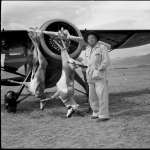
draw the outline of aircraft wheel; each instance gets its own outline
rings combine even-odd
[[[9,112],[10,114],[10,112],[15,113],[16,113],[17,107],[17,93],[13,91],[9,91],[5,94],[4,99],[4,106],[8,113]]]

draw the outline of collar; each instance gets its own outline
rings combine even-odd
[[[97,48],[98,48],[100,47],[100,43],[99,40],[93,48],[89,45],[87,47],[92,49]]]
[[[102,41],[98,41],[94,47],[93,48],[89,45],[86,47],[91,48],[93,49],[94,48],[99,48],[103,45],[107,47],[108,51],[109,50],[111,49],[111,45]]]

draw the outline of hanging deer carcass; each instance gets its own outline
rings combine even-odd
[[[57,97],[59,97],[62,101],[68,110],[66,117],[71,117],[72,113],[75,112],[79,112],[78,108],[79,106],[74,99],[74,78],[75,68],[77,68],[77,65],[80,65],[80,63],[71,58],[68,53],[67,48],[66,46],[67,42],[65,43],[61,38],[62,45],[59,44],[56,40],[54,41],[59,48],[60,48],[61,52],[62,70],[61,76],[59,80],[56,84],[57,89],[56,93],[52,96],[51,95],[51,99],[53,99]],[[41,109],[45,108],[44,107],[43,102],[45,100],[41,100]],[[60,32],[60,36],[61,35],[63,31]]]

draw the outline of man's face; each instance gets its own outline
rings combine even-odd
[[[97,43],[97,39],[96,39],[95,35],[91,34],[92,35],[89,35],[87,40],[89,45],[92,46],[93,46]]]

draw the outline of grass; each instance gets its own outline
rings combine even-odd
[[[75,99],[80,104],[81,108],[85,115],[84,117],[76,115],[73,115],[70,119],[65,118],[66,110],[61,101],[57,99],[48,103],[44,111],[39,110],[39,104],[38,100],[33,97],[30,97],[21,103],[18,108],[18,112],[15,114],[9,114],[4,111],[3,106],[3,96],[6,91],[11,88],[5,87],[1,87],[1,110],[1,136],[2,148],[150,148],[150,83],[150,67],[143,67],[138,68],[134,68],[122,69],[110,69],[109,74],[109,89],[110,93],[109,98],[110,114],[111,118],[109,121],[105,122],[98,123],[90,119],[90,113],[87,113],[88,107],[86,103],[86,97],[76,92]],[[81,86],[76,85],[77,88],[81,89]],[[25,90],[22,94],[26,94]]]

